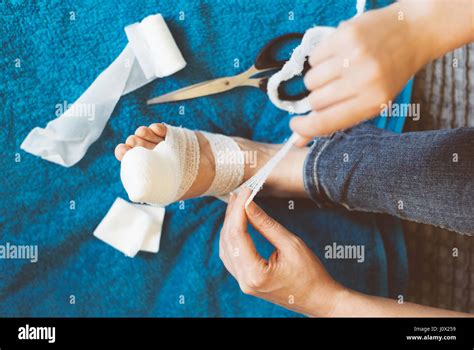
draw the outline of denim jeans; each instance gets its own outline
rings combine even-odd
[[[474,128],[465,128],[396,134],[365,123],[350,130],[336,133],[328,137],[315,139],[304,164],[304,177],[305,189],[315,203],[321,207],[341,206],[351,210],[389,214],[408,220],[430,224],[466,234],[474,234]]]

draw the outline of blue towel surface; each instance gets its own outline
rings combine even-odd
[[[159,121],[268,142],[281,142],[289,136],[288,115],[272,106],[266,96],[257,89],[243,88],[223,94],[176,104],[146,106],[146,99],[190,84],[221,76],[236,74],[250,66],[262,45],[277,35],[296,31],[303,32],[314,24],[334,26],[355,14],[355,0],[324,1],[306,0],[198,1],[172,0],[130,2],[126,1],[51,1],[37,3],[16,0],[1,3],[2,78],[0,82],[0,102],[3,110],[0,134],[3,145],[0,160],[2,179],[0,194],[0,243],[39,245],[39,259],[37,263],[20,260],[0,260],[0,316],[292,316],[296,314],[267,302],[242,294],[236,282],[225,269],[218,256],[218,238],[225,208],[224,202],[209,198],[200,198],[170,205],[167,209],[159,254],[141,253],[133,260],[93,237],[92,233],[117,196],[127,198],[119,177],[119,164],[113,156],[114,148],[139,126]],[[170,77],[155,81],[121,99],[101,137],[75,167],[64,168],[21,151],[19,146],[30,130],[54,118],[57,104],[73,103],[101,71],[107,67],[126,45],[124,27],[154,13],[163,14],[188,64],[185,69]],[[308,200],[294,200],[294,210],[290,210],[288,200],[259,199],[259,203],[284,225],[302,237],[321,259],[333,277],[347,286],[366,293],[392,297],[404,291],[407,276],[405,247],[399,221],[387,217],[381,226],[375,215],[333,210],[321,210]],[[324,259],[324,246],[333,244],[365,244],[365,262]],[[263,255],[269,255],[271,246],[254,233],[257,246]],[[370,7],[380,7],[391,1],[368,1]],[[180,114],[179,106],[184,106],[184,115]]]

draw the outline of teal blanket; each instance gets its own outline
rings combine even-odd
[[[218,238],[225,208],[225,203],[211,198],[194,199],[167,208],[159,254],[141,253],[133,260],[93,237],[92,233],[117,196],[127,198],[119,177],[119,164],[113,156],[114,147],[140,126],[158,121],[269,142],[281,142],[289,136],[288,115],[274,108],[262,92],[253,88],[243,88],[223,94],[176,104],[146,106],[146,99],[190,84],[225,75],[237,74],[250,66],[262,45],[277,35],[296,31],[303,32],[314,24],[334,26],[355,14],[355,0],[324,1],[320,0],[225,0],[191,1],[184,0],[138,1],[35,1],[1,1],[2,78],[0,84],[0,103],[3,109],[0,133],[3,145],[0,166],[2,177],[0,193],[0,244],[38,245],[37,263],[21,260],[0,260],[0,316],[259,316],[282,317],[296,314],[264,301],[242,294],[236,282],[225,269],[218,256]],[[153,82],[121,99],[100,139],[92,145],[84,159],[72,168],[64,168],[21,151],[19,146],[30,130],[54,118],[57,104],[72,103],[126,46],[125,26],[157,12],[163,14],[188,64],[186,68],[173,76]],[[365,263],[349,260],[322,260],[334,278],[351,288],[367,293],[385,296],[395,296],[404,291],[406,279],[406,253],[399,221],[368,214],[321,210],[307,200],[294,201],[261,199],[260,204],[292,231],[301,236],[319,257],[324,255],[324,246],[333,244],[365,244]],[[271,247],[261,237],[254,235],[261,254],[268,255]],[[388,1],[368,1],[370,8],[385,5]],[[178,108],[185,107],[183,116]],[[409,98],[406,90],[402,98]]]

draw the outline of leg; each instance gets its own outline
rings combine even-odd
[[[310,152],[304,166],[305,187],[312,199],[321,206],[334,206],[339,205],[351,210],[386,213],[406,219],[435,225],[463,233],[474,234],[474,127],[461,129],[397,134],[387,132],[377,134],[356,134],[336,133],[332,137],[317,139]]]

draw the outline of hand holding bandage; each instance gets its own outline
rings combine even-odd
[[[291,119],[290,128],[305,138],[300,142],[301,146],[313,137],[321,136],[352,127],[380,114],[383,110],[396,96],[411,77],[426,64],[432,60],[456,48],[474,40],[472,21],[472,0],[453,1],[449,0],[429,1],[408,0],[396,2],[384,8],[368,12],[341,24],[331,36],[321,42],[311,53],[309,62],[312,67],[305,76],[305,85],[311,92],[308,99],[312,112],[307,116],[298,116]]]
[[[344,287],[333,280],[319,260],[301,239],[283,227],[253,202],[246,208],[245,204],[251,193],[249,189],[242,189],[237,195],[231,194],[226,213],[224,224],[220,234],[219,255],[226,268],[238,282],[243,292],[272,302],[297,312],[312,316],[329,316],[334,309],[338,296],[345,291]],[[247,229],[248,222],[276,248],[274,252],[267,261],[260,256]]]

